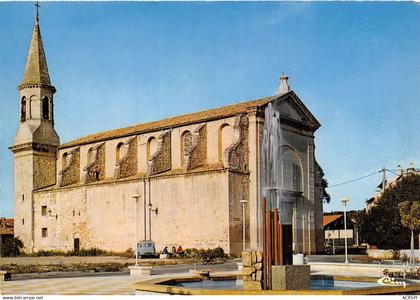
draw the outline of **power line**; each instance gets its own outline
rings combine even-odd
[[[399,176],[399,174],[398,174],[393,171],[398,171],[396,170],[391,170],[387,169],[385,170],[397,176]]]
[[[346,184],[347,184],[364,179],[371,176],[375,175],[381,172],[382,171],[377,171],[368,175],[363,176],[355,179],[340,183],[328,186],[327,188],[331,188],[339,186]]]
[[[336,184],[332,185],[330,185],[326,188],[331,188],[347,184],[364,179],[377,174],[383,172],[383,170],[378,170],[380,171],[377,171],[368,175],[363,176],[355,179],[351,180]],[[397,173],[396,172],[400,171],[397,169],[394,170],[386,169],[385,170],[397,176],[401,175]]]

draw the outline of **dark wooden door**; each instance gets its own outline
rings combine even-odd
[[[74,241],[74,251],[77,252],[80,250],[80,242],[79,238],[75,238]]]

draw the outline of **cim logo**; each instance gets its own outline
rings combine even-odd
[[[403,286],[405,288],[407,284],[405,281],[396,281],[395,278],[392,278],[388,276],[386,276],[381,278],[376,281],[380,284],[388,286]]]

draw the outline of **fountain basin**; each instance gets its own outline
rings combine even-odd
[[[384,286],[377,283],[378,278],[364,277],[349,277],[327,276],[321,275],[311,276],[311,290],[298,290],[276,291],[271,290],[257,291],[242,290],[242,276],[229,274],[211,274],[210,279],[206,280],[196,276],[158,278],[145,281],[134,284],[136,291],[136,295],[149,294],[195,295],[369,295],[414,294],[420,292],[420,284],[415,282],[410,282],[405,288],[401,286]]]

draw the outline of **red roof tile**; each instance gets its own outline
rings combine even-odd
[[[338,219],[344,215],[339,214],[341,215],[324,215],[323,218],[323,226],[326,227],[324,226],[328,225]]]

